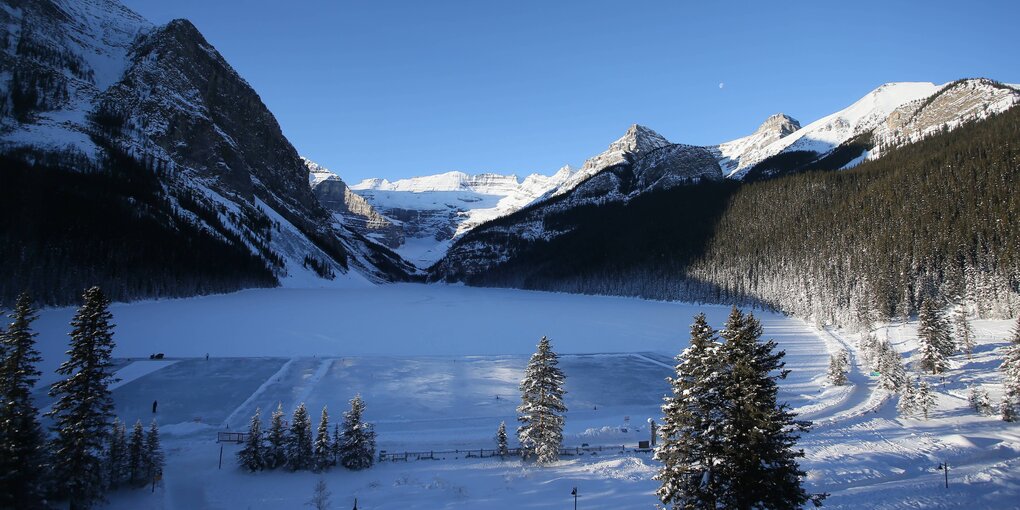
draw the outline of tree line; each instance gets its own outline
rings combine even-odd
[[[140,420],[136,423],[129,439],[123,423],[116,419],[109,385],[114,381],[111,358],[114,347],[112,316],[107,298],[97,286],[85,291],[81,305],[71,322],[69,357],[56,370],[63,378],[52,385],[49,392],[56,400],[46,415],[54,422],[49,435],[43,431],[31,393],[41,373],[35,366],[41,361],[31,323],[38,317],[28,294],[21,294],[9,315],[12,321],[5,330],[0,330],[0,398],[0,508],[36,509],[47,508],[52,500],[68,500],[71,509],[87,509],[103,500],[105,492],[123,485],[142,486],[161,473],[164,459],[155,420],[145,434]]]

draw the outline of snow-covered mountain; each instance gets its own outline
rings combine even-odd
[[[703,147],[672,143],[647,127],[632,125],[623,137],[612,143],[606,151],[588,160],[578,173],[588,173],[585,179],[572,178],[558,189],[551,191],[527,207],[505,218],[478,226],[456,240],[445,256],[430,269],[431,277],[437,279],[459,279],[485,271],[495,264],[511,259],[520,247],[543,242],[568,234],[574,228],[570,222],[557,221],[555,217],[587,207],[615,203],[626,203],[648,192],[666,190],[707,180],[723,180],[724,176],[713,152]]]
[[[985,79],[967,79],[941,85],[924,82],[899,82],[884,84],[846,108],[801,127],[795,120],[782,114],[773,115],[751,135],[711,147],[728,177],[742,179],[758,164],[784,154],[798,154],[797,158],[789,158],[758,172],[766,176],[781,173],[792,165],[803,167],[832,154],[846,143],[857,142],[850,155],[841,155],[846,161],[841,166],[851,166],[863,160],[879,157],[882,148],[910,143],[945,128],[952,129],[967,121],[979,119],[1004,111],[1020,102],[1020,92],[1016,88]]]
[[[174,221],[185,221],[214,237],[258,257],[280,282],[306,285],[353,283],[405,278],[412,269],[392,253],[347,228],[324,209],[308,186],[308,170],[258,95],[186,19],[156,27],[115,0],[9,0],[0,5],[0,36],[6,43],[0,53],[0,153],[34,162],[50,161],[67,168],[94,167],[105,172],[113,155],[122,155],[153,171]]]
[[[350,187],[354,193],[362,197],[393,224],[401,227],[402,239],[395,243],[388,243],[396,252],[420,267],[427,267],[443,256],[452,241],[464,233],[485,222],[514,212],[530,204],[540,197],[560,187],[576,173],[566,166],[551,175],[532,174],[521,180],[515,175],[484,174],[470,175],[460,172],[451,172],[390,182],[384,179],[368,179]],[[362,231],[366,235],[373,235],[372,231]]]

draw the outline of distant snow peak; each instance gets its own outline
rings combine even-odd
[[[792,117],[783,113],[776,113],[767,118],[758,128],[755,133],[770,141],[775,141],[800,129],[801,127],[800,123]]]
[[[634,153],[643,153],[671,144],[668,140],[650,128],[637,124],[632,124],[628,129],[624,136],[611,144],[609,148],[609,152],[616,151],[620,151]]]

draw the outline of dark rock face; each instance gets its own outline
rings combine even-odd
[[[405,233],[401,226],[380,214],[362,197],[351,190],[344,181],[336,177],[332,177],[313,184],[312,190],[317,199],[327,210],[340,215],[345,226],[367,237],[374,239],[391,248],[399,247],[403,242]]]

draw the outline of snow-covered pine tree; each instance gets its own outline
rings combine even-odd
[[[1004,396],[1004,397],[1000,403],[999,410],[1002,421],[1013,423],[1017,420],[1017,416],[1016,405],[1009,399]]]
[[[341,449],[342,449],[342,438],[339,427],[339,423],[334,424],[334,428],[331,445],[331,466],[337,466],[339,462]]]
[[[164,468],[165,457],[161,445],[157,421],[153,419],[147,432],[145,437],[144,452],[143,457],[146,476],[146,481],[152,481]]]
[[[778,382],[788,375],[783,359],[785,352],[776,350],[776,343],[770,340],[761,343],[762,327],[752,314],[745,315],[734,307],[720,336],[725,340],[719,350],[721,362],[726,366],[726,380],[723,386],[722,453],[716,463],[722,492],[716,503],[720,507],[741,509],[762,508],[776,509],[797,508],[809,501],[820,503],[826,494],[810,495],[803,489],[801,482],[805,474],[798,465],[797,459],[804,456],[803,450],[794,450],[800,432],[808,431],[811,423],[797,420],[788,406],[777,402]]]
[[[974,333],[969,321],[966,307],[961,304],[956,309],[954,313],[954,325],[957,342],[961,350],[968,358],[972,358],[973,352],[975,345]]]
[[[897,392],[901,391],[909,382],[902,361],[902,357],[898,351],[886,340],[879,343],[878,366],[879,375],[878,386],[888,391]]]
[[[109,435],[109,440],[106,457],[107,469],[107,485],[113,489],[128,480],[128,451],[126,433],[126,425],[118,419],[116,417]]]
[[[313,469],[320,472],[328,469],[332,464],[332,447],[330,439],[328,413],[325,405],[322,410],[320,421],[313,447]]]
[[[145,481],[145,463],[144,430],[141,421],[137,420],[133,427],[128,446],[127,462],[129,482],[134,485],[142,485]]]
[[[508,445],[508,437],[507,435],[505,421],[501,421],[495,437],[496,443],[496,450],[495,454],[501,458],[505,458],[509,454]]]
[[[340,464],[348,469],[357,470],[369,468],[374,464],[376,447],[376,438],[373,425],[363,421],[365,405],[360,395],[356,395],[350,402],[350,410],[344,413],[344,417],[342,437],[342,445],[340,451]]]
[[[286,440],[286,460],[288,469],[294,471],[312,468],[312,436],[310,419],[304,403],[300,403],[294,412]]]
[[[873,334],[869,333],[863,336],[860,342],[861,362],[868,370],[877,371],[878,369],[879,339]]]
[[[50,448],[55,459],[52,472],[58,495],[69,499],[72,507],[87,507],[102,499],[104,493],[102,452],[113,416],[113,405],[108,384],[113,383],[111,357],[114,346],[112,316],[108,309],[109,302],[97,286],[84,292],[82,305],[73,317],[69,358],[57,368],[57,373],[66,377],[53,385],[49,393],[56,399],[48,415],[53,418],[56,435]]]
[[[830,355],[830,363],[828,373],[828,379],[830,383],[836,386],[846,385],[848,381],[847,376],[849,369],[849,353],[845,350],[841,350],[840,352]]]
[[[38,411],[34,405],[31,394],[40,373],[36,366],[41,359],[35,347],[35,334],[31,329],[31,324],[37,317],[28,294],[21,294],[9,316],[12,320],[6,331],[0,330],[0,508],[35,508],[43,506],[45,495],[46,461],[43,432],[37,418]]]
[[[914,387],[919,377],[915,376],[913,379],[914,383],[908,378],[906,383],[900,393],[899,401],[897,404],[897,410],[901,416],[908,416],[912,415],[916,407],[916,399],[917,393]]]
[[[265,464],[267,469],[274,469],[285,465],[287,460],[286,444],[287,440],[283,420],[284,414],[282,403],[278,403],[278,408],[272,413],[270,428],[267,435],[267,443],[265,453]]]
[[[674,508],[716,508],[722,492],[721,479],[716,471],[722,454],[723,393],[727,370],[720,363],[715,331],[709,326],[704,314],[697,314],[691,327],[689,346],[676,357],[675,376],[669,379],[673,395],[665,397],[662,409],[664,415],[659,432],[662,441],[655,451],[655,459],[663,463],[655,477],[661,484],[656,493],[661,502]]]
[[[943,359],[947,359],[955,353],[956,347],[952,337],[948,323],[942,316],[933,300],[929,298],[924,300],[918,315],[918,338],[921,343],[929,345],[938,351]]]
[[[553,462],[559,459],[559,452],[562,442],[562,430],[567,409],[562,400],[565,393],[563,386],[565,378],[563,373],[558,367],[558,355],[552,350],[548,337],[542,337],[535,352],[531,357],[520,386],[522,404],[517,408],[519,415],[518,420],[521,424],[517,431],[523,459],[536,461],[542,464]]]
[[[992,408],[989,394],[986,390],[978,386],[971,386],[968,395],[968,402],[974,411],[982,415],[990,415]]]
[[[931,411],[936,407],[936,397],[929,384],[924,378],[920,378],[918,383],[914,400],[915,406],[922,414],[925,420],[927,420]]]
[[[1020,318],[1018,318],[1017,325],[1010,339],[1010,344],[1006,346],[1002,362],[999,369],[1002,375],[1004,390],[1000,410],[1004,421],[1014,421],[1017,414],[1017,408],[1020,403]]]
[[[257,408],[251,420],[247,437],[244,446],[237,454],[238,463],[242,468],[252,472],[259,471],[266,468],[266,449],[264,443],[264,435],[262,431],[261,416],[261,409]]]

